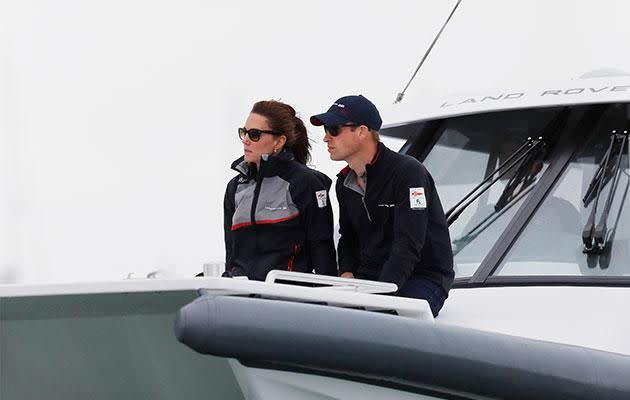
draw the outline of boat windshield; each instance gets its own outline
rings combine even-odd
[[[630,183],[628,152],[630,140],[628,136],[630,106],[626,104],[600,104],[513,110],[422,121],[390,129],[396,136],[410,138],[401,151],[420,159],[432,174],[449,222],[457,284],[500,283],[509,280],[517,284],[525,279],[543,281],[551,276],[572,280],[577,277],[595,279],[630,278],[630,228],[627,223],[630,216],[630,202],[626,201]]]
[[[624,105],[611,108],[578,149],[556,182],[500,265],[495,274],[501,276],[543,275],[630,277],[630,227],[628,223],[630,216],[630,204],[627,200],[630,178],[627,134],[628,106]],[[595,236],[600,227],[602,242],[601,246],[587,246],[594,238],[583,240],[583,232],[592,229]]]
[[[548,166],[548,155],[566,121],[566,114],[561,107],[552,109],[520,111],[458,117],[444,120],[438,129],[437,139],[423,162],[434,178],[445,211],[452,210],[487,177],[501,166],[506,166],[494,175],[495,179],[501,177],[485,189],[459,216],[450,226],[450,230],[457,278],[472,276],[515,214],[519,207],[528,196]],[[545,136],[536,149],[526,154],[529,139],[536,141]]]

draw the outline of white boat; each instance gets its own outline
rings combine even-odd
[[[415,92],[410,91],[402,103],[382,111],[387,126],[381,134],[406,140],[400,151],[418,157],[432,173],[445,208],[452,208],[471,191],[502,164],[516,163],[473,201],[451,225],[456,271],[456,282],[438,318],[433,319],[424,301],[382,295],[388,288],[364,282],[348,283],[308,276],[308,288],[300,275],[281,276],[285,283],[212,278],[180,280],[155,278],[93,283],[0,286],[0,399],[42,398],[183,398],[245,399],[288,398],[321,399],[343,398],[486,399],[617,399],[630,398],[630,325],[625,307],[630,301],[630,235],[628,191],[630,187],[627,132],[630,128],[630,65],[621,55],[601,61],[591,56],[577,63],[586,70],[549,65],[549,80],[541,79],[541,60],[531,53],[532,45],[522,41],[517,47],[527,47],[513,85],[504,79],[497,88],[474,81],[462,91],[445,81],[454,68],[439,59],[419,74]],[[567,43],[548,31],[536,32],[536,21],[511,19],[475,27],[476,38],[488,33],[514,40],[528,32],[534,44],[561,47]],[[461,40],[481,11],[463,7],[434,49],[452,61],[453,52],[471,51]],[[590,42],[575,47],[579,54],[614,48],[609,27],[600,18],[596,27],[588,30]],[[624,6],[602,2],[601,11],[616,18]],[[488,64],[503,59],[481,60],[462,57],[458,62]],[[575,24],[559,21],[559,29],[577,31]],[[627,37],[626,26],[614,27],[620,37]],[[589,194],[589,186],[602,189],[598,198]],[[596,203],[593,229],[586,229]],[[536,70],[535,79],[528,80],[528,68]],[[440,67],[447,74],[437,80]],[[492,31],[509,25],[510,31]]]
[[[630,372],[630,326],[624,306],[630,301],[630,236],[627,195],[629,187],[630,78],[606,77],[533,88],[515,94],[500,104],[507,94],[492,92],[480,96],[441,100],[428,118],[411,119],[384,129],[382,133],[407,139],[401,151],[421,159],[433,175],[449,216],[456,270],[455,287],[439,317],[431,323],[356,310],[324,311],[322,306],[286,304],[260,299],[233,299],[205,296],[182,309],[178,327],[179,339],[198,352],[240,359],[231,364],[248,399],[289,398],[299,389],[313,398],[352,398],[368,390],[372,398],[530,398],[628,398],[626,379]]]
[[[519,162],[475,200],[451,226],[457,276],[454,287],[439,317],[434,321],[422,300],[402,299],[375,293],[386,289],[318,281],[314,284],[334,287],[307,287],[275,282],[252,282],[236,279],[202,278],[186,280],[145,279],[106,283],[54,285],[5,285],[0,288],[3,399],[39,397],[43,390],[53,398],[140,398],[157,396],[264,399],[275,398],[369,398],[530,398],[535,395],[560,399],[630,397],[630,328],[625,309],[630,299],[630,238],[627,193],[630,186],[627,132],[630,115],[630,80],[623,77],[590,79],[579,97],[554,96],[554,103],[524,102],[548,90],[578,90],[559,85],[523,92],[523,109],[514,104],[499,110],[494,99],[441,103],[431,116],[388,126],[382,133],[409,138],[402,150],[423,160],[432,172],[446,209],[453,206],[509,157]],[[607,229],[601,242],[592,237],[585,243],[583,233],[596,201],[599,205],[595,226],[607,211]],[[599,197],[583,200],[612,142],[612,150]],[[203,357],[178,342],[172,328],[175,312],[185,303],[177,323],[177,337]]]

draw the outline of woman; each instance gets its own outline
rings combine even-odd
[[[331,275],[337,275],[333,233],[332,210],[327,196],[332,181],[325,175],[306,166],[310,158],[310,147],[305,126],[292,107],[280,101],[258,101],[253,107],[243,127],[238,129],[239,137],[243,144],[244,156],[233,162],[232,167],[238,174],[227,185],[224,203],[224,222],[226,253],[226,276],[246,275],[249,279],[264,280],[268,272],[275,269]]]

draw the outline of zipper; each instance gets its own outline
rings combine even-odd
[[[258,175],[256,178],[256,185],[254,191],[254,196],[252,200],[252,204],[251,208],[250,217],[252,225],[253,226],[255,227],[256,223],[255,215],[257,204],[259,197],[261,189],[262,183],[262,175],[260,170],[258,171]]]
[[[365,190],[361,188],[355,178],[353,184],[351,179],[347,177],[351,176],[353,175],[347,175],[346,179],[348,182],[344,181],[343,186],[356,193],[361,196],[363,206],[369,221],[372,222],[372,219],[365,202],[365,198],[367,191],[367,171],[366,174],[363,178],[356,178],[358,179],[364,179],[364,184]]]
[[[365,198],[367,194],[367,171],[365,171],[363,176],[357,178],[363,180],[364,187],[363,189],[362,202],[367,215],[369,221],[372,222],[372,220],[365,201]]]
[[[372,220],[366,204],[365,201],[365,196],[362,196],[362,202],[367,215],[369,221],[372,222]]]

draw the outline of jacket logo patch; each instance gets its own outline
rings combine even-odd
[[[319,208],[323,208],[326,207],[327,203],[327,194],[326,190],[322,190],[320,191],[316,191],[315,193],[318,205]]]
[[[424,189],[423,187],[418,187],[416,188],[410,188],[409,191],[410,209],[426,209],[426,199]]]
[[[386,207],[391,208],[395,207],[395,204],[379,204],[376,206],[381,207]]]

